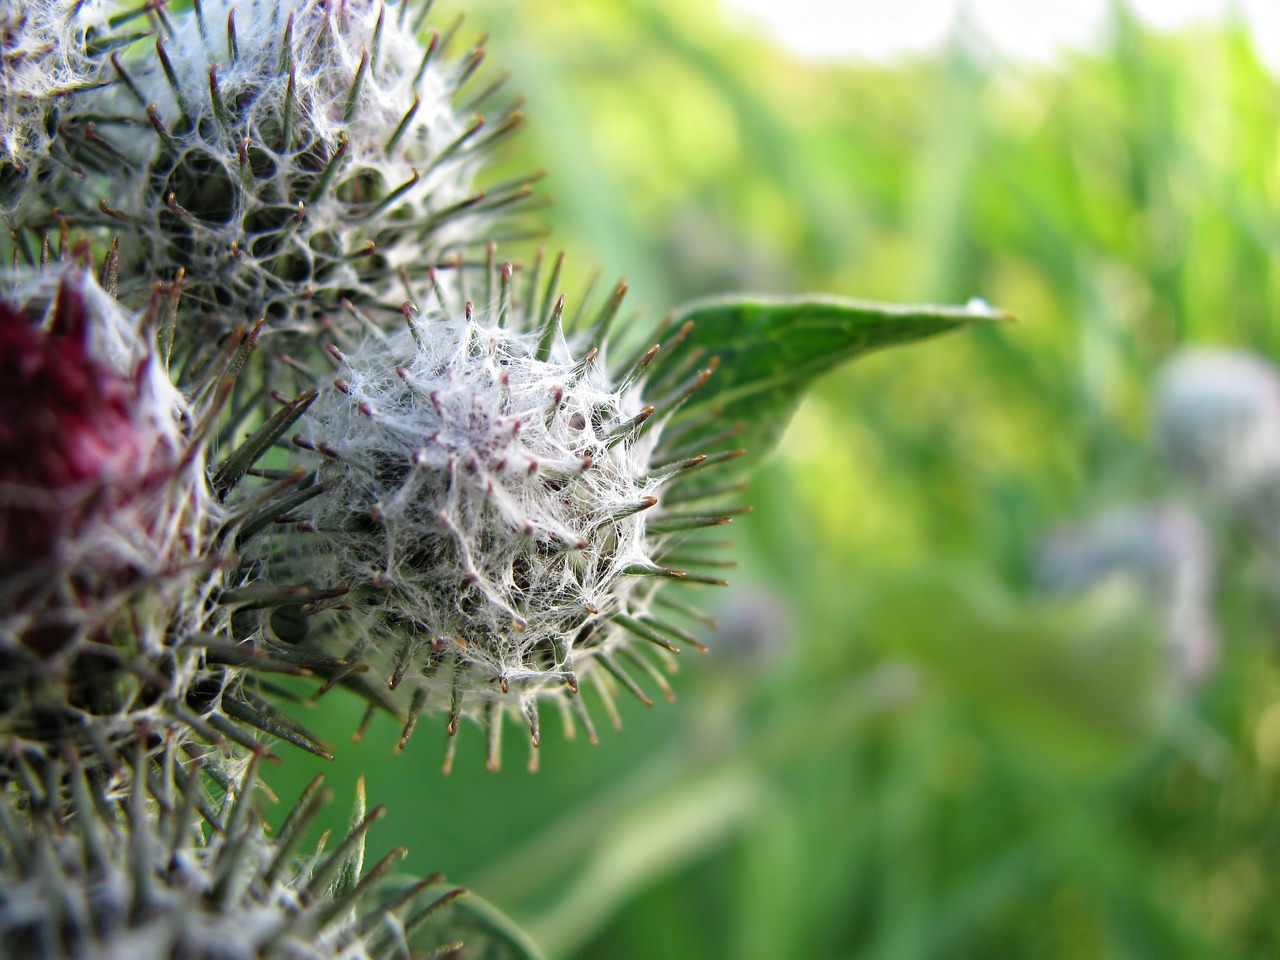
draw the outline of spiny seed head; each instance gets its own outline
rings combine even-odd
[[[74,760],[58,769],[64,794],[33,800],[11,786],[0,793],[2,821],[11,828],[0,834],[0,955],[29,960],[360,960],[408,956],[411,934],[466,892],[460,888],[442,888],[439,876],[409,887],[409,894],[376,903],[369,889],[405,852],[402,847],[364,869],[365,832],[381,811],[364,812],[362,792],[355,823],[330,853],[322,846],[296,860],[292,852],[326,798],[317,780],[303,795],[274,839],[252,810],[256,782],[254,766],[214,791],[223,794],[222,814],[211,812],[196,761],[185,774],[172,758],[142,759],[125,773],[124,795],[113,797]],[[439,946],[446,932],[433,925],[413,946]]]
[[[454,102],[472,64],[447,60],[434,33],[424,46],[404,5],[373,0],[207,1],[164,21],[168,25],[123,63],[121,78],[99,108],[107,116],[97,123],[97,135],[130,158],[125,171],[108,157],[93,185],[104,193],[88,201],[140,232],[143,242],[137,266],[167,279],[183,269],[188,307],[206,307],[231,324],[267,317],[272,327],[304,324],[314,310],[344,298],[369,299],[386,290],[398,270],[456,241],[476,241],[475,229],[458,226],[480,199],[473,187],[479,119],[459,116]]]
[[[344,363],[344,383],[325,391],[301,424],[304,437],[332,452],[335,463],[323,471],[340,483],[313,503],[307,519],[319,530],[337,533],[331,540],[336,582],[381,584],[371,598],[381,616],[394,616],[396,634],[409,629],[441,642],[450,657],[457,654],[496,689],[500,678],[521,690],[561,681],[572,665],[556,655],[598,611],[614,610],[623,600],[626,568],[647,562],[643,510],[660,486],[645,475],[652,435],[627,444],[610,437],[644,409],[637,391],[616,394],[600,363],[578,364],[562,341],[552,358],[536,360],[531,338],[494,327],[490,316],[423,318],[421,347],[408,332],[368,341]]]
[[[654,574],[684,575],[664,569],[654,556],[674,536],[659,502],[676,469],[654,467],[668,409],[657,413],[645,398],[642,376],[612,377],[599,330],[565,337],[559,325],[562,300],[543,317],[529,317],[504,294],[490,306],[408,313],[410,330],[372,334],[351,351],[332,349],[339,370],[300,422],[295,444],[316,453],[315,496],[291,515],[305,531],[292,551],[266,553],[262,565],[269,580],[308,579],[316,588],[344,584],[343,616],[319,616],[325,605],[303,609],[319,642],[336,645],[354,663],[367,665],[410,719],[423,709],[449,710],[452,732],[460,715],[488,715],[492,726],[506,709],[524,717],[537,741],[536,698],[576,693],[579,674],[599,680],[599,668],[645,698],[614,658],[633,659],[630,641],[643,637],[660,658],[675,649],[647,622]],[[647,658],[634,665],[665,681]],[[603,315],[612,316],[624,286]]]
[[[29,3],[5,3],[0,9],[0,210],[10,214],[23,197],[19,189],[29,168],[43,159],[55,134],[61,100],[98,84],[105,56],[93,50],[90,43],[105,24],[108,3],[104,0],[41,0]]]

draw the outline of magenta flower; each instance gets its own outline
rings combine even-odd
[[[183,401],[134,331],[131,318],[84,273],[70,270],[61,278],[44,324],[32,320],[38,309],[0,302],[0,594],[15,611],[31,613],[104,596],[107,589],[157,572],[170,558],[170,545],[177,531],[174,481],[181,469],[182,439],[175,416]]]

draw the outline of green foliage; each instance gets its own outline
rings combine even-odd
[[[530,94],[528,150],[551,171],[551,225],[570,250],[590,249],[608,273],[626,270],[636,301],[656,309],[723,290],[824,290],[904,302],[988,300],[1019,316],[904,355],[871,355],[819,382],[745,498],[757,509],[732,525],[740,567],[717,610],[725,629],[705,659],[683,658],[679,703],[627,725],[602,751],[548,740],[538,778],[514,770],[490,778],[472,756],[441,784],[428,738],[392,773],[380,747],[337,760],[369,772],[371,793],[389,801],[388,835],[434,825],[431,858],[527,923],[551,956],[712,958],[1267,957],[1280,950],[1274,902],[1280,770],[1280,677],[1267,556],[1216,525],[1221,583],[1213,610],[1225,640],[1220,668],[1201,692],[1177,691],[1153,662],[1151,613],[1123,582],[1062,605],[1032,596],[1027,559],[1048,528],[1116,501],[1174,494],[1148,448],[1149,381],[1164,358],[1182,343],[1227,342],[1275,358],[1280,295],[1270,264],[1280,213],[1275,167],[1280,91],[1237,28],[1158,37],[1122,17],[1106,51],[1069,57],[1058,70],[1008,68],[960,39],[941,57],[893,68],[801,64],[685,3],[576,1],[481,6],[494,45],[515,53],[513,83]],[[727,614],[765,595],[783,609],[758,660],[739,654],[747,635]],[[333,702],[316,726],[335,742],[357,723],[359,710]]]
[[[352,783],[361,769],[387,814],[369,832],[372,849],[411,840],[411,870],[445,869],[506,909],[553,957],[706,958],[1270,957],[1280,952],[1273,892],[1280,883],[1280,659],[1275,646],[1276,548],[1202,510],[1220,559],[1213,617],[1224,639],[1219,665],[1200,688],[1170,674],[1165,610],[1134,576],[1115,575],[1074,599],[1036,593],[1030,559],[1051,529],[1119,502],[1186,497],[1149,449],[1150,385],[1158,365],[1184,344],[1223,342],[1276,357],[1280,290],[1272,264],[1280,222],[1280,91],[1237,26],[1172,38],[1148,33],[1118,4],[1109,47],[1034,71],[997,63],[972,38],[958,37],[941,56],[893,68],[802,64],[679,0],[494,0],[473,5],[529,101],[527,150],[483,179],[520,192],[525,170],[546,164],[555,241],[610,274],[624,271],[647,310],[695,301],[673,317],[654,384],[683,408],[669,436],[765,451],[792,424],[746,495],[757,511],[732,525],[740,565],[719,602],[695,583],[686,589],[722,621],[708,657],[681,656],[680,703],[640,719],[640,702],[617,705],[625,729],[598,752],[546,736],[540,773],[485,773],[479,751],[461,751],[451,779],[438,776],[441,730],[424,727],[395,764],[385,758],[400,729],[379,716],[360,747],[347,742],[364,706],[340,691],[294,711],[308,723],[301,745],[335,744],[329,782]],[[912,302],[991,300],[1023,319],[1018,326],[990,323],[907,356],[871,356],[837,371],[839,361],[905,331],[934,334],[973,315],[868,313],[843,301],[783,305],[768,294],[801,288]],[[228,430],[216,483],[232,487],[246,475],[290,486],[272,471],[308,393],[256,432]],[[534,955],[522,935],[476,897],[427,927],[485,950]],[[258,505],[238,545],[290,516],[306,489]],[[294,796],[321,759],[284,752],[279,794]],[[359,874],[358,841],[330,862],[341,890]],[[723,439],[699,419],[721,409],[743,432]],[[249,621],[263,598],[231,593],[221,599]],[[731,303],[696,300],[726,288],[764,292]],[[613,333],[637,342],[648,327],[618,316]],[[706,475],[718,490],[746,458]],[[332,660],[298,665],[300,673],[345,667]],[[678,353],[669,350],[687,318],[695,320]],[[713,355],[720,369],[691,394]],[[702,495],[700,470],[681,494]]]
[[[874,350],[925,339],[981,321],[999,319],[1001,315],[980,304],[968,309],[892,306],[832,297],[749,297],[729,296],[691,302],[675,311],[669,323],[684,350],[708,358],[718,366],[714,375],[683,407],[680,420],[702,420],[690,433],[691,437],[709,440],[728,423],[740,423],[742,430],[734,439],[747,451],[740,468],[760,460],[774,448],[805,393],[819,377],[846,362]]]

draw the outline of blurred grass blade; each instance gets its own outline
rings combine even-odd
[[[491,903],[473,892],[468,892],[467,896],[456,901],[455,908],[461,915],[465,915],[467,925],[483,932],[485,946],[494,947],[500,944],[505,950],[501,955],[512,960],[544,960],[544,955],[533,939],[508,917]]]

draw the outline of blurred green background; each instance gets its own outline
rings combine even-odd
[[[1254,538],[1209,517],[1219,577],[1211,611],[1223,643],[1215,671],[1199,686],[1172,679],[1160,639],[1161,605],[1122,582],[1064,601],[1036,594],[1029,559],[1048,530],[1120,503],[1179,496],[1149,440],[1153,374],[1179,344],[1223,343],[1279,355],[1280,85],[1261,67],[1240,27],[1154,35],[1117,8],[1107,48],[1033,70],[1002,61],[972,37],[957,36],[942,53],[890,66],[807,64],[724,22],[713,3],[672,0],[474,0],[461,37],[488,30],[491,55],[527,98],[528,126],[503,174],[545,166],[551,249],[567,249],[572,280],[625,275],[650,321],[689,297],[731,290],[817,291],[884,300],[962,302],[977,295],[1022,319],[863,360],[820,383],[749,493],[756,512],[730,527],[740,561],[731,588],[697,597],[722,620],[706,657],[684,654],[676,704],[624,705],[622,733],[602,728],[600,746],[545,735],[539,773],[526,773],[520,736],[508,736],[506,770],[485,774],[481,732],[464,728],[453,775],[442,777],[443,722],[425,725],[400,757],[389,717],[328,766],[287,752],[276,792],[289,799],[322,766],[345,806],[358,771],[389,815],[372,833],[371,853],[404,842],[414,872],[444,871],[509,911],[556,958],[1259,958],[1280,956],[1280,681],[1275,570]],[[334,743],[348,743],[362,706],[335,692],[303,718]],[[527,259],[534,245],[518,242],[504,254]]]

